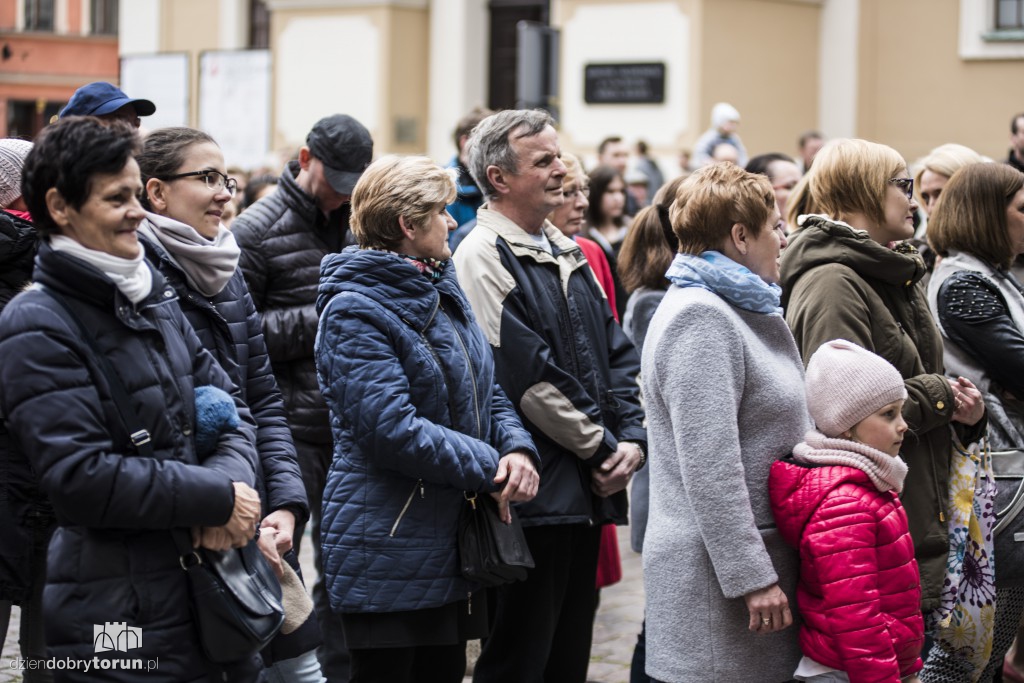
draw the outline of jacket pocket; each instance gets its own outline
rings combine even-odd
[[[389,533],[389,537],[395,537],[400,524],[405,516],[416,495],[418,490],[422,499],[425,495],[424,488],[422,480],[418,480],[409,494],[396,519]]]

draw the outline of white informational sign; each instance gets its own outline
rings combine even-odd
[[[270,140],[269,124],[271,64],[269,50],[204,51],[200,59],[199,127],[213,137],[222,149],[227,166],[237,166],[250,170],[265,164],[268,155]]]
[[[152,55],[122,55],[120,62],[121,73],[120,87],[131,99],[148,99],[156,105],[156,112],[151,116],[143,118],[142,126],[149,130],[169,126],[189,126],[189,56],[183,52]]]

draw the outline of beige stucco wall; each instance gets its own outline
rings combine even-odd
[[[189,115],[191,124],[196,125],[198,121],[199,101],[199,56],[201,52],[219,46],[220,12],[220,4],[204,0],[174,0],[174,2],[160,2],[160,39],[159,52],[189,52]]]
[[[348,113],[366,126],[374,138],[376,156],[385,153],[422,153],[426,148],[426,114],[428,109],[429,15],[427,9],[378,5],[372,6],[320,9],[277,9],[272,13],[271,45],[274,52],[272,96],[272,146],[277,150],[301,145],[309,128],[321,117],[337,113]],[[402,118],[414,120],[415,142],[403,144],[396,142],[396,126]]]
[[[958,5],[950,0],[940,3],[930,0],[862,0],[859,80],[858,135],[891,145],[900,151],[910,163],[941,143],[958,142],[996,159],[1004,159],[1007,153],[1010,117],[1024,110],[1020,87],[1024,82],[1024,60],[962,60],[958,52]]]
[[[743,116],[739,134],[751,156],[768,152],[795,154],[798,136],[804,131],[818,127],[818,78],[819,32],[821,8],[818,3],[789,0],[704,0],[700,28],[701,53],[697,107],[699,126],[694,138],[709,127],[711,106],[720,101],[730,102]]]

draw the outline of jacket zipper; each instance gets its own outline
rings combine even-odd
[[[473,398],[473,403],[477,429],[476,438],[481,440],[482,436],[482,430],[476,376],[472,360],[465,342],[460,333],[445,310],[441,307],[441,311],[449,321],[462,349],[467,361],[470,372]],[[454,427],[454,414],[452,417]]]
[[[411,491],[391,529],[388,537],[394,537],[397,531],[399,525],[410,506],[415,496],[417,489],[419,490],[421,499],[425,497],[425,492],[422,480],[417,480],[412,491]]]

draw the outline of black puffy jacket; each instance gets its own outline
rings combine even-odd
[[[266,343],[276,378],[281,388],[293,435],[310,443],[331,444],[332,440],[327,407],[320,393],[314,362],[314,343],[318,321],[315,305],[319,281],[319,268],[324,255],[341,251],[347,227],[347,205],[327,217],[317,206],[315,199],[296,184],[298,164],[294,161],[282,174],[276,191],[248,208],[232,223],[232,230],[242,251],[240,264],[256,307],[262,316]]]
[[[230,518],[234,500],[232,481],[255,485],[256,456],[251,418],[245,405],[237,401],[243,425],[222,435],[214,453],[200,463],[194,449],[194,387],[211,384],[230,391],[231,382],[210,353],[206,352],[178,306],[174,292],[155,271],[152,294],[135,306],[99,271],[80,260],[42,244],[33,280],[63,295],[121,378],[139,420],[151,434],[154,456],[144,458],[128,446],[127,432],[111,399],[111,389],[89,346],[49,294],[34,288],[17,296],[0,316],[0,410],[6,416],[12,439],[30,456],[43,491],[52,502],[59,526],[50,544],[44,614],[51,656],[90,661],[95,655],[94,626],[120,622],[143,630],[142,647],[114,655],[159,660],[158,669],[119,680],[176,681],[204,680],[211,669],[201,652],[189,608],[188,586],[170,530],[223,525]]]
[[[142,239],[147,256],[177,293],[182,310],[205,348],[211,352],[238,388],[257,425],[256,441],[259,458],[263,515],[285,507],[296,513],[296,524],[303,524],[309,517],[308,504],[282,398],[273,374],[265,343],[259,314],[255,308],[240,269],[236,271],[220,293],[208,299],[189,285],[184,273],[160,246],[147,239]]]
[[[33,578],[44,573],[45,569],[33,565],[33,537],[44,537],[53,531],[53,510],[38,489],[37,479],[26,456],[12,449],[6,426],[0,420],[0,517],[6,521],[0,527],[0,599],[20,604],[26,598]],[[0,312],[26,286],[31,278],[38,237],[32,224],[5,211],[0,211]]]
[[[35,229],[32,224],[6,211],[0,211],[0,311],[4,308],[15,295],[21,291],[31,278],[34,258],[38,239]]]

